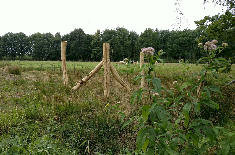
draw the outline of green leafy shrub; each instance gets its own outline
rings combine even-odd
[[[220,125],[224,125],[227,124],[230,119],[234,119],[234,113],[233,109],[235,109],[235,103],[234,105],[235,97],[235,89],[233,85],[229,85],[221,87],[221,92],[223,96],[223,98],[220,97],[220,94],[216,93],[214,93],[211,95],[212,99],[218,103],[220,108],[218,110],[207,106],[202,105],[201,110],[201,116],[202,118],[211,120],[214,124]]]
[[[68,151],[68,150],[65,146],[62,150],[60,147],[60,144],[56,141],[51,138],[51,135],[45,135],[41,137],[38,137],[36,140],[31,142],[27,142],[24,138],[18,136],[12,137],[8,138],[10,139],[5,139],[1,141],[0,142],[0,154],[24,154],[22,155],[31,154],[72,154],[72,152]]]
[[[151,54],[146,55],[148,62],[148,75],[145,76],[148,82],[148,88],[142,88],[133,93],[131,100],[132,105],[137,98],[137,103],[141,101],[143,97],[142,96],[145,91],[149,93],[149,100],[151,104],[147,103],[142,106],[139,110],[139,113],[128,121],[123,124],[123,128],[134,120],[138,121],[136,127],[138,130],[136,141],[136,146],[137,148],[136,153],[143,153],[151,155],[156,154],[168,154],[172,155],[183,154],[233,154],[234,152],[235,144],[233,139],[235,135],[234,131],[232,131],[223,127],[216,126],[209,120],[202,117],[201,112],[207,113],[202,108],[203,106],[218,110],[219,109],[219,105],[213,97],[212,99],[212,94],[218,94],[222,99],[223,97],[219,87],[213,84],[205,84],[205,79],[209,79],[209,73],[216,77],[219,70],[227,67],[229,62],[226,59],[218,58],[218,54],[222,51],[223,48],[219,48],[215,45],[218,41],[214,40],[211,42],[207,42],[204,47],[207,57],[200,59],[198,63],[202,60],[206,61],[201,71],[198,75],[198,80],[191,81],[187,81],[181,84],[175,83],[173,90],[169,90],[161,86],[161,79],[153,77],[151,73],[153,71],[154,57],[152,52],[147,52]],[[166,96],[161,95],[163,92],[169,94]],[[150,51],[147,47],[145,50]]]

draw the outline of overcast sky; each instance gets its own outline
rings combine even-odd
[[[177,15],[179,18],[179,14],[176,11],[175,0],[0,0],[1,3],[0,8],[0,34],[1,36],[9,32],[17,33],[20,32],[30,35],[38,32],[43,33],[51,32],[53,34],[60,31],[61,35],[68,34],[76,28],[82,28],[86,34],[94,34],[98,29],[102,31],[106,29],[114,29],[118,27],[124,27],[130,31],[134,31],[139,34],[148,28],[163,30],[168,30],[176,29],[179,25],[177,27]],[[182,30],[186,28],[193,29],[197,28],[194,22],[201,19],[207,15],[214,15],[222,12],[222,6],[215,6],[211,3],[203,5],[203,0],[182,0],[180,9],[184,15],[181,18],[181,28]]]

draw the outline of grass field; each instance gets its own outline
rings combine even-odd
[[[126,114],[125,121],[130,116],[134,116],[142,105],[149,103],[148,98],[144,99],[140,104],[134,106],[130,104],[131,95],[111,76],[111,89],[110,96],[106,101],[103,97],[103,71],[102,69],[83,86],[76,92],[70,91],[76,82],[88,74],[99,62],[66,62],[68,71],[69,83],[67,87],[63,85],[61,67],[61,61],[0,61],[0,154],[92,154],[98,151],[101,154],[125,154],[136,149],[135,141],[137,132],[134,130],[135,122],[134,122],[122,130],[121,118],[116,107],[120,108]],[[155,76],[161,79],[162,85],[168,89],[173,88],[173,81],[177,81],[180,84],[189,79],[192,74],[200,72],[201,66],[195,66],[195,64],[190,64],[184,65],[176,63],[177,64],[160,64],[155,67]],[[235,65],[233,65],[231,73],[219,73],[218,79],[211,77],[208,82],[214,83],[221,88],[224,98],[218,98],[217,100],[221,108],[220,114],[226,114],[227,111],[231,112],[234,107],[235,95],[235,91],[234,87],[224,87],[226,84],[235,79]],[[131,87],[132,93],[140,88],[139,81],[134,80],[140,73],[140,68],[138,64],[123,65],[113,62],[114,66],[123,80]],[[18,74],[11,74],[9,67],[16,65],[21,72]],[[224,116],[219,123],[223,122],[228,118]],[[194,76],[191,80],[198,80]]]

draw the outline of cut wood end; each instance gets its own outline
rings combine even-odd
[[[74,86],[71,90],[73,91],[77,91],[81,86],[82,85],[78,85]]]
[[[76,91],[77,90],[76,86],[71,89],[72,91]]]

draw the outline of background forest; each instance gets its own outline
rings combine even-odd
[[[196,62],[199,58],[203,56],[198,47],[198,42],[203,42],[210,41],[216,38],[220,43],[225,42],[230,46],[224,52],[223,57],[234,57],[235,49],[235,18],[233,14],[228,11],[221,15],[205,16],[201,21],[194,21],[197,25],[197,29],[191,30],[174,31],[153,29],[147,29],[139,35],[135,31],[130,31],[123,27],[118,27],[115,29],[107,29],[102,32],[99,29],[94,35],[86,34],[85,33],[82,28],[76,29],[63,36],[58,33],[54,35],[50,33],[36,33],[29,36],[25,35],[23,32],[17,33],[13,33],[9,32],[2,36],[0,36],[0,60],[54,60],[52,61],[60,60],[60,47],[61,41],[68,41],[67,48],[67,60],[74,61],[100,61],[102,57],[102,43],[107,42],[111,44],[111,61],[119,61],[127,58],[130,60],[138,61],[140,49],[144,47],[153,47],[157,51],[161,49],[166,53],[161,57],[167,62],[175,62],[181,59],[189,60],[189,62]]]

